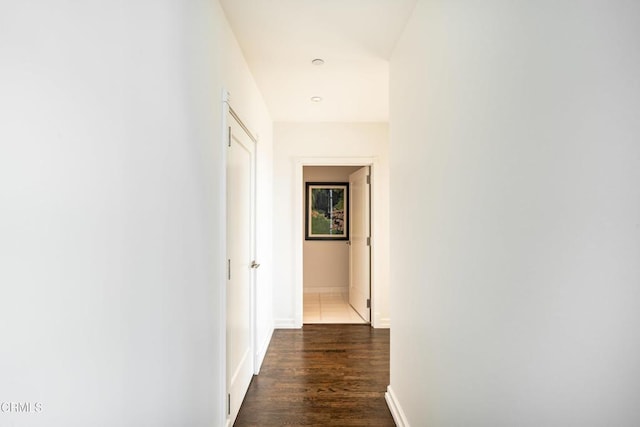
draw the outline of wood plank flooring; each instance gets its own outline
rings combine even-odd
[[[315,325],[306,325],[301,329],[275,331],[259,376],[254,376],[234,426],[239,427],[250,426],[395,426],[384,398],[384,393],[389,382],[389,329],[374,329],[367,325]]]

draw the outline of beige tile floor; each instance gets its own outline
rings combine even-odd
[[[348,294],[344,293],[313,293],[305,292],[303,299],[303,323],[366,323],[348,303]]]

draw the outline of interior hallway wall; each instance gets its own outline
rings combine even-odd
[[[327,241],[305,240],[303,244],[303,280],[304,292],[340,292],[347,293],[349,289],[349,247],[346,241]],[[303,175],[306,190],[306,182],[349,182],[349,175],[362,167],[359,166],[330,166],[326,167],[304,166]],[[306,194],[303,198],[303,211],[305,208]]]
[[[259,206],[269,225],[258,230],[262,257],[270,259],[271,197],[271,122],[217,1],[102,1],[82,2],[36,1],[0,3],[0,231],[0,324],[4,325],[0,343],[1,401],[41,403],[41,413],[0,413],[0,425],[59,426],[223,425],[225,414],[223,355],[224,326],[220,318],[225,273],[223,195],[224,159],[221,93],[227,87],[243,119],[261,136],[258,166],[263,188]],[[263,294],[271,293],[269,262],[264,260],[260,280]],[[272,324],[271,296],[259,313],[266,329]]]
[[[296,162],[303,158],[374,157],[379,161],[373,185],[372,212],[373,229],[377,231],[372,248],[374,264],[373,273],[376,284],[374,290],[372,319],[376,327],[388,327],[389,315],[388,226],[388,125],[384,123],[281,123],[275,122],[274,127],[274,228],[277,234],[274,238],[274,314],[276,327],[297,327],[296,318],[302,319],[302,309],[301,298],[296,287],[296,276],[302,277],[302,271],[295,271],[296,259],[295,247],[298,242],[294,239],[295,216],[302,220],[303,214],[301,207],[294,203],[300,183],[296,181]]]
[[[533,2],[420,0],[391,60],[391,276],[393,280],[391,353],[391,391],[411,426],[636,426],[640,424],[640,190],[640,3],[632,1],[539,1]]]

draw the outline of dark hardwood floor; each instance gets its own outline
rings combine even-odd
[[[259,376],[254,376],[234,426],[395,426],[384,398],[384,393],[389,382],[389,329],[374,329],[367,325],[306,325],[300,330],[275,330]]]

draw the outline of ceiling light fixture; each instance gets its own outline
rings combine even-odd
[[[311,96],[311,101],[316,103],[321,102],[323,98],[319,96],[313,96],[312,98]]]
[[[317,58],[311,61],[312,64],[318,66],[322,65],[326,62],[323,59]]]

